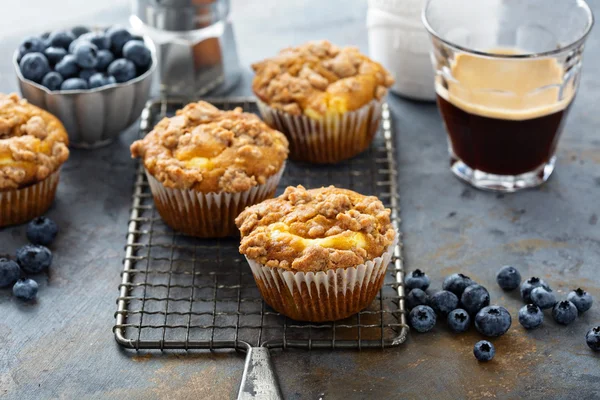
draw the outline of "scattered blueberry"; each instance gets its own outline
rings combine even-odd
[[[84,80],[80,78],[70,78],[66,80],[65,80],[61,86],[61,90],[85,90],[89,88],[87,82]]]
[[[522,307],[519,311],[518,318],[521,325],[526,329],[533,329],[539,327],[542,323],[544,319],[544,315],[540,308],[533,304],[529,304]]]
[[[60,47],[47,47],[49,48],[45,49],[44,54],[48,60],[50,65],[54,65],[61,61],[63,57],[67,55],[67,51],[64,48]]]
[[[75,35],[70,31],[55,31],[50,34],[49,39],[50,45],[54,47],[61,47],[65,49],[69,49],[69,45],[75,40]]]
[[[458,306],[459,301],[457,297],[454,293],[444,290],[442,290],[432,295],[429,300],[429,304],[432,309],[439,315],[443,316],[447,316],[451,311],[455,310]]]
[[[28,224],[26,232],[27,239],[33,244],[45,246],[51,245],[57,235],[58,231],[58,227],[56,223],[50,219],[46,217],[42,216],[34,219]]]
[[[85,34],[91,31],[86,27],[82,26],[76,26],[71,29],[72,34],[77,38],[84,34]]]
[[[600,326],[599,326],[589,330],[586,335],[586,342],[589,347],[594,351],[600,351]]]
[[[478,284],[474,284],[467,287],[464,291],[461,297],[461,303],[463,308],[472,315],[476,314],[483,308],[490,304],[490,297],[489,293],[486,288]]]
[[[470,325],[471,319],[467,311],[462,309],[455,309],[448,314],[448,325],[450,329],[454,332],[459,333],[467,331]]]
[[[87,42],[82,42],[76,46],[73,53],[76,59],[77,64],[82,68],[95,68],[97,64],[97,56],[98,48],[94,44]]]
[[[572,323],[577,318],[578,312],[577,307],[570,301],[566,300],[560,302],[555,305],[552,311],[552,315],[555,321],[560,324],[564,325],[568,325]]]
[[[475,326],[479,333],[486,336],[495,337],[500,336],[507,332],[511,325],[512,319],[510,314],[504,307],[492,305],[484,308],[479,311],[475,317]]]
[[[114,57],[112,53],[108,50],[99,50],[97,54],[97,63],[96,68],[101,71],[105,71],[108,67],[113,60],[114,62]]]
[[[19,265],[14,261],[7,258],[2,257],[0,260],[0,288],[9,286],[19,279],[21,272]]]
[[[74,77],[78,75],[80,69],[76,61],[75,56],[71,54],[67,54],[55,67],[56,72],[60,73],[63,78],[66,79]]]
[[[542,287],[536,287],[531,291],[530,296],[532,303],[536,305],[543,310],[551,308],[556,304],[556,298],[552,290],[547,290]]]
[[[48,73],[47,73],[42,80],[41,84],[47,88],[52,91],[59,90],[60,90],[61,85],[64,81],[62,76],[57,72],[56,71],[52,71]]]
[[[52,254],[50,250],[43,246],[35,245],[26,245],[17,250],[16,257],[17,262],[24,272],[34,274],[41,272],[49,267],[52,262]]]
[[[506,265],[502,267],[498,272],[496,278],[498,285],[504,290],[513,290],[519,287],[521,283],[521,275],[517,269],[511,266]]]
[[[36,37],[31,36],[24,39],[19,46],[19,54],[18,52],[20,58],[27,54],[32,53],[41,53],[45,50],[46,46],[43,39]]]
[[[152,60],[150,50],[140,41],[131,40],[125,44],[123,48],[123,56],[127,59],[131,60],[137,67],[144,68],[150,65]]]
[[[592,307],[593,303],[593,297],[583,289],[579,288],[570,292],[567,297],[567,300],[573,303],[577,308],[580,313],[583,313],[587,311]]]
[[[495,348],[493,344],[488,341],[483,340],[476,343],[473,351],[475,356],[478,361],[485,362],[489,361],[493,359],[495,355]]]
[[[550,290],[550,287],[541,279],[536,277],[532,277],[521,284],[520,291],[522,299],[526,303],[532,303],[530,295],[532,290],[537,287],[542,287],[547,290]]]
[[[131,33],[127,29],[117,26],[109,28],[106,32],[107,37],[110,41],[110,48],[113,53],[117,55],[121,54],[123,48],[125,44],[132,39]]]
[[[42,53],[36,52],[24,55],[20,62],[20,66],[21,72],[24,78],[31,80],[35,82],[41,82],[42,78],[50,71],[50,67],[48,61]]]
[[[467,287],[476,284],[471,278],[461,273],[457,273],[449,276],[445,278],[442,288],[453,293],[460,298]]]
[[[430,284],[430,279],[424,272],[419,269],[417,269],[409,273],[405,278],[405,287],[409,290],[416,288],[426,291]]]
[[[412,326],[417,332],[424,333],[432,330],[436,323],[436,317],[435,313],[431,307],[423,305],[419,305],[412,310],[409,315],[409,320]]]
[[[415,307],[419,305],[427,305],[429,300],[428,296],[424,290],[417,288],[411,290],[406,299],[406,305],[409,310],[411,310]]]
[[[77,41],[78,43],[73,46],[77,46],[80,42],[89,42],[93,44],[100,50],[110,50],[110,41],[108,37],[104,33],[100,32],[90,32],[81,36]],[[72,53],[74,49],[72,50],[70,49]]]
[[[23,279],[16,282],[13,287],[13,295],[18,298],[25,301],[32,301],[37,296],[38,290],[38,286],[37,282],[31,279]]]
[[[80,78],[88,82],[92,75],[96,74],[98,72],[94,69],[82,69],[79,74],[79,78]]]

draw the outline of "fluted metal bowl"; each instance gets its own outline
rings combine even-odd
[[[22,95],[31,103],[50,112],[60,119],[67,130],[71,146],[82,148],[97,148],[108,144],[115,140],[119,134],[138,119],[149,97],[154,73],[157,64],[156,53],[154,45],[148,37],[144,35],[144,41],[152,53],[152,64],[147,72],[129,81],[87,90],[70,90],[52,91],[39,84],[24,78],[17,63],[18,51],[14,53],[13,62]]]

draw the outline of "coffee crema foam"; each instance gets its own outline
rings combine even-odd
[[[442,84],[440,75],[436,76],[436,91],[438,95],[457,107],[469,113],[485,117],[509,120],[525,120],[541,117],[564,110],[572,101],[575,93],[575,86],[570,81],[563,89],[562,99],[560,93],[564,75],[564,68],[553,58],[527,59],[491,58],[463,53],[458,55],[451,66],[453,80],[447,79],[447,90]],[[491,53],[508,55],[525,54],[517,49],[507,48],[498,48]]]

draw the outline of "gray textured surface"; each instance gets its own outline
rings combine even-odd
[[[243,355],[234,353],[160,354],[147,355],[124,352],[116,345],[111,332],[134,171],[127,149],[135,134],[131,130],[110,147],[91,152],[75,150],[64,169],[57,200],[49,214],[63,229],[54,247],[56,260],[50,273],[40,279],[40,301],[34,305],[21,305],[4,290],[0,291],[0,396],[12,399],[69,398],[175,399],[182,398],[232,398],[236,395],[244,363]],[[399,173],[407,269],[423,268],[432,275],[435,289],[441,285],[441,276],[462,270],[489,287],[494,301],[506,305],[515,317],[519,304],[515,296],[502,293],[493,283],[495,269],[504,263],[514,263],[526,276],[540,275],[563,295],[570,287],[583,286],[600,300],[600,233],[598,226],[600,183],[599,92],[600,79],[593,69],[600,59],[600,32],[596,28],[589,41],[583,82],[559,149],[557,171],[543,188],[503,197],[477,191],[458,182],[447,169],[445,136],[434,105],[409,102],[393,96],[390,100],[398,133]],[[527,334],[516,323],[508,334],[496,342],[498,352],[494,362],[479,366],[470,352],[478,336],[473,333],[454,337],[440,324],[431,335],[412,335],[403,347],[382,352],[333,352],[275,351],[272,358],[285,396],[290,399],[345,398],[600,398],[600,355],[593,355],[584,344],[584,333],[590,326],[600,324],[600,305],[569,327],[559,327],[550,320],[539,330]],[[286,46],[310,39],[326,38],[341,44],[355,44],[366,50],[363,1],[316,1],[236,0],[234,14],[241,59],[245,66]],[[5,34],[0,43],[0,92],[16,90],[9,58],[20,37]],[[80,9],[66,12],[86,17],[75,22],[97,23],[126,20],[127,3],[111,1],[112,9],[85,14]],[[25,243],[23,227],[0,230],[0,253],[10,252]],[[45,28],[32,23],[26,31],[22,24],[13,32],[34,33]],[[249,94],[249,71],[235,94]],[[592,0],[592,7],[600,12],[600,0]]]

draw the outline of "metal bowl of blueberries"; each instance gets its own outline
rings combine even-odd
[[[157,65],[154,45],[149,38],[133,35],[126,28],[115,26],[107,29],[89,29],[85,27],[76,27],[70,30],[63,30],[24,39],[14,54],[13,62],[22,94],[29,102],[46,110],[58,117],[63,123],[68,133],[71,147],[94,148],[110,144],[124,130],[137,120],[149,98],[153,74]]]

